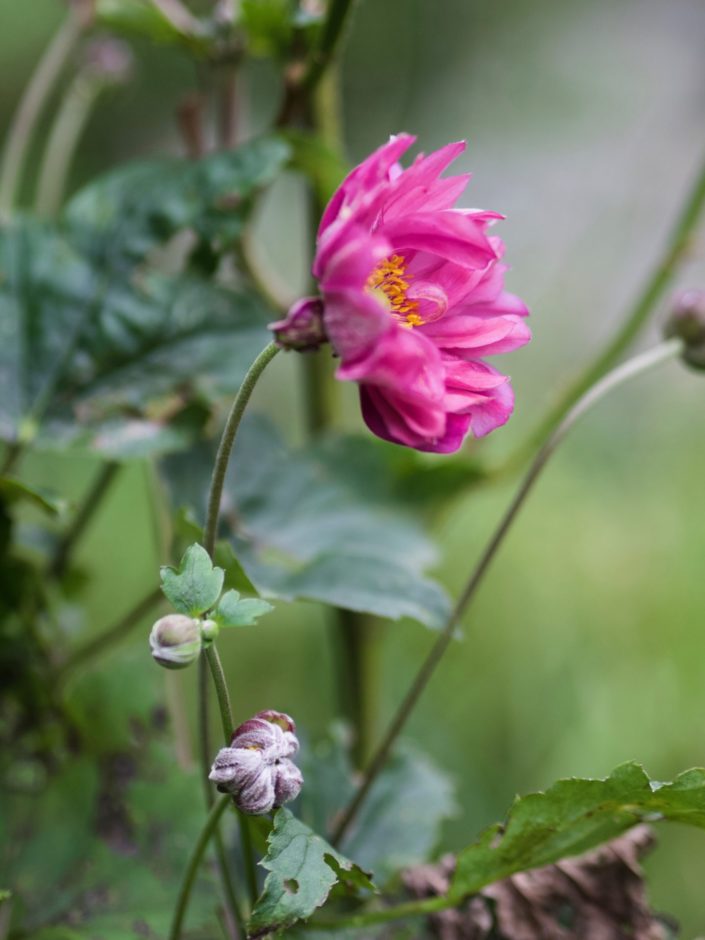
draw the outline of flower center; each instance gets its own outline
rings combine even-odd
[[[380,262],[371,273],[366,285],[369,290],[383,295],[385,301],[390,308],[391,315],[405,326],[410,328],[421,325],[426,322],[419,312],[419,301],[409,299],[408,293],[410,276],[405,277],[406,263],[403,256],[395,254]]]

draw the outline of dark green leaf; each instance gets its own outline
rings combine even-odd
[[[559,781],[544,793],[536,793],[517,799],[510,811],[505,824],[489,827],[475,843],[459,853],[449,896],[459,899],[516,872],[551,864],[563,858],[576,855],[613,838],[638,823],[668,820],[705,828],[705,769],[696,769],[682,773],[673,783],[663,784],[651,781],[639,764],[629,763],[619,767],[606,779],[569,779]]]
[[[154,248],[164,243],[178,232],[188,230],[199,240],[218,243],[219,248],[231,246],[241,233],[252,207],[253,198],[258,190],[272,182],[285,166],[291,150],[283,137],[271,136],[254,140],[235,150],[211,154],[198,161],[173,158],[162,158],[123,166],[94,181],[73,197],[65,211],[65,220],[75,240],[89,255],[102,257],[102,263],[114,270],[143,260]]]
[[[193,544],[185,552],[178,567],[163,566],[160,571],[163,593],[178,612],[194,617],[212,608],[220,596],[224,580],[224,572],[222,568],[214,567],[206,550],[200,544]]]
[[[45,488],[32,486],[25,482],[13,477],[0,477],[0,499],[7,503],[27,502],[39,508],[50,516],[59,516],[65,512],[67,504],[65,500]]]
[[[0,439],[16,440],[44,419],[41,435],[45,441],[85,443],[86,433],[77,423],[99,427],[92,444],[103,442],[110,453],[129,452],[135,446],[128,433],[120,442],[105,432],[105,422],[116,414],[144,415],[155,399],[178,394],[180,404],[196,393],[208,399],[236,391],[251,361],[267,342],[266,309],[254,294],[224,288],[194,275],[169,276],[144,273],[137,279],[112,276],[85,263],[55,231],[35,225],[19,223],[0,232]],[[159,443],[171,448],[185,440],[186,428],[180,425],[169,435],[162,427]]]
[[[237,590],[229,590],[222,595],[213,617],[220,627],[237,627],[254,625],[259,618],[273,609],[269,603],[259,598],[249,598],[241,599]]]
[[[242,0],[241,7],[242,22],[247,34],[249,51],[256,56],[283,58],[288,54],[292,36],[294,4],[287,0]]]
[[[223,514],[236,555],[258,592],[265,596],[319,600],[350,609],[393,618],[408,616],[433,627],[442,623],[448,611],[448,599],[442,588],[423,573],[435,559],[435,548],[416,523],[397,507],[386,506],[376,495],[374,480],[366,490],[364,481],[340,480],[324,453],[290,451],[267,422],[250,420],[241,427],[226,484],[228,499]],[[200,515],[203,511],[213,455],[201,445],[195,452],[167,457],[163,465],[176,505],[189,505]]]
[[[260,863],[268,872],[263,892],[256,905],[249,926],[250,936],[258,936],[290,926],[307,917],[324,904],[332,888],[339,882],[354,890],[374,890],[374,886],[367,873],[333,848],[285,808],[280,808],[274,816],[274,826],[269,838],[267,855]]]
[[[355,822],[341,844],[341,850],[372,872],[377,883],[382,885],[401,870],[425,862],[440,839],[442,823],[456,812],[452,781],[430,759],[416,750],[404,745],[393,756],[375,782]],[[348,748],[348,737],[342,728],[336,728],[329,736],[312,747],[303,746],[299,761],[306,783],[299,800],[301,818],[318,831],[331,831],[339,814],[355,791],[355,776]]]

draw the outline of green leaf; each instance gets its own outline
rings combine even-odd
[[[352,890],[375,891],[374,885],[366,872],[334,849],[307,826],[295,818],[289,810],[281,807],[275,814],[273,828],[268,840],[268,853],[260,863],[268,872],[263,892],[254,909],[249,926],[249,936],[254,937],[285,928],[309,916],[326,901],[332,888],[340,882]]]
[[[411,617],[430,626],[440,626],[450,608],[443,588],[425,575],[425,569],[436,560],[435,548],[417,523],[397,505],[389,506],[375,494],[375,482],[341,479],[323,451],[290,451],[268,422],[245,419],[240,430],[225,488],[237,511],[224,514],[235,554],[258,592],[266,597],[312,599],[389,618]],[[199,515],[203,510],[214,455],[203,444],[193,451],[168,457],[161,464],[177,506],[188,505]]]
[[[705,828],[705,769],[694,769],[679,775],[672,783],[664,784],[650,780],[641,765],[628,763],[619,767],[606,779],[570,779],[558,781],[544,793],[536,793],[516,799],[504,825],[497,824],[486,829],[477,841],[458,854],[457,865],[449,896],[458,900],[514,873],[550,864],[563,858],[577,855],[613,838],[638,823],[668,820]]]
[[[96,0],[96,17],[98,24],[113,31],[143,37],[153,42],[186,45],[192,50],[204,53],[208,52],[209,44],[202,28],[193,31],[186,31],[164,14],[152,0]]]
[[[46,488],[33,486],[19,479],[5,476],[0,478],[0,499],[6,503],[27,502],[37,507],[50,516],[58,517],[65,512],[67,505],[66,501]]]
[[[168,431],[150,416],[150,424],[139,424],[119,437],[115,432],[115,415],[129,413],[132,422],[149,411],[152,402],[177,394],[181,406],[194,394],[210,399],[235,392],[251,362],[269,339],[264,324],[269,314],[255,294],[221,287],[191,273],[173,277],[144,271],[138,279],[108,274],[84,261],[55,230],[23,221],[0,232],[0,439],[17,440],[28,427],[37,427],[44,443],[92,445],[114,455],[132,455],[147,436],[149,449],[182,447],[195,431],[183,421]],[[95,429],[88,436],[86,426]]]
[[[357,818],[341,844],[341,850],[372,872],[377,883],[382,885],[401,870],[425,862],[440,840],[442,823],[457,812],[453,781],[425,755],[403,743],[375,781]],[[318,831],[329,831],[355,791],[355,774],[348,747],[348,736],[341,727],[335,727],[327,737],[312,747],[303,744],[299,761],[306,783],[299,800],[301,818]]]
[[[260,598],[249,598],[241,599],[237,590],[229,590],[222,595],[213,617],[220,627],[237,627],[254,625],[259,617],[269,612],[273,609],[272,605]]]
[[[141,261],[157,246],[164,244],[177,233],[186,230],[196,236],[196,240],[215,244],[219,248],[230,247],[240,235],[252,209],[253,200],[258,191],[272,182],[285,167],[290,155],[290,145],[280,135],[256,139],[234,150],[211,154],[198,161],[174,158],[161,158],[127,164],[95,180],[75,195],[65,209],[64,219],[75,242],[90,256],[101,256],[109,267],[116,269]]]
[[[293,14],[294,5],[288,0],[242,0],[241,7],[242,22],[247,34],[249,51],[256,56],[282,58],[286,56],[290,47],[293,28]]]
[[[214,566],[207,551],[200,544],[193,544],[185,552],[178,567],[163,566],[160,571],[163,593],[178,612],[194,617],[203,613],[213,607],[220,595],[224,580],[224,570]]]

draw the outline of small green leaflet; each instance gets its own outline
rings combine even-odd
[[[265,601],[258,598],[251,598],[241,599],[239,592],[235,590],[229,590],[222,595],[213,617],[219,627],[236,627],[249,626],[255,624],[258,618],[269,612],[273,609],[272,605]]]
[[[531,794],[516,800],[504,825],[497,824],[484,831],[477,841],[458,854],[456,870],[448,898],[458,901],[488,885],[518,872],[554,863],[564,858],[578,855],[617,836],[638,823],[665,820],[685,823],[705,829],[705,769],[694,769],[679,775],[672,783],[662,784],[650,780],[641,766],[632,762],[620,766],[606,779],[570,779],[558,781],[545,792]]]
[[[160,571],[162,591],[177,611],[192,617],[196,617],[210,609],[217,602],[223,586],[224,570],[214,566],[206,550],[200,544],[194,544],[187,548],[178,567],[163,566]]]
[[[48,489],[34,486],[14,477],[6,476],[0,478],[0,499],[9,503],[26,502],[35,506],[50,516],[61,516],[65,511],[67,507],[66,501]]]
[[[339,882],[355,890],[374,891],[375,887],[367,873],[333,848],[285,808],[280,808],[275,815],[273,828],[268,840],[268,853],[260,864],[269,871],[262,894],[256,904],[249,926],[248,937],[255,938],[282,929],[308,917],[326,901],[332,888]]]

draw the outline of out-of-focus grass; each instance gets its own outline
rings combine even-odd
[[[426,150],[451,138],[470,136],[472,147],[465,164],[476,172],[468,200],[509,214],[501,230],[508,243],[511,287],[532,301],[535,342],[510,360],[519,402],[511,425],[483,446],[496,459],[518,445],[562,382],[612,328],[655,256],[705,144],[702,117],[704,8],[697,0],[561,3],[395,0],[382,4],[360,3],[344,74],[350,153],[356,159],[401,127],[420,133]],[[499,557],[466,623],[465,635],[442,665],[408,731],[457,776],[464,813],[448,831],[448,844],[458,844],[504,812],[515,793],[544,786],[560,775],[603,775],[623,759],[641,759],[653,776],[667,778],[691,765],[705,764],[705,583],[704,578],[705,383],[670,364],[604,404],[576,432],[549,468]],[[329,629],[320,608],[302,604],[280,607],[258,627],[221,644],[239,716],[266,706],[289,710],[312,735],[323,730],[335,702]],[[86,634],[108,625],[154,582],[157,565],[143,466],[127,469],[77,555],[97,575],[87,594]],[[169,51],[141,49],[135,86],[115,95],[89,130],[74,182],[131,154],[174,146],[172,108],[192,72]],[[685,938],[705,929],[700,886],[705,858],[705,834],[662,827],[660,847],[650,865],[654,902],[682,918]],[[463,497],[438,523],[443,581],[457,589],[509,497],[512,483]],[[2,5],[0,107],[8,115],[27,70],[58,15],[54,0],[37,0],[32,19],[19,4]],[[384,624],[381,635],[382,712],[390,713],[432,638],[416,624]],[[273,220],[274,201],[261,228],[265,251],[292,280],[301,279],[301,251],[289,248],[300,228],[291,214]],[[36,455],[27,464],[36,480],[78,497],[91,476],[86,459]],[[291,388],[297,369],[291,359],[274,364],[256,400],[288,428],[293,416]],[[704,283],[702,251],[684,273],[683,283]],[[270,80],[253,108],[256,123],[273,105]],[[345,421],[359,428],[355,397],[345,390]],[[175,680],[190,701],[194,676],[189,670]],[[147,623],[127,643],[146,649]]]

